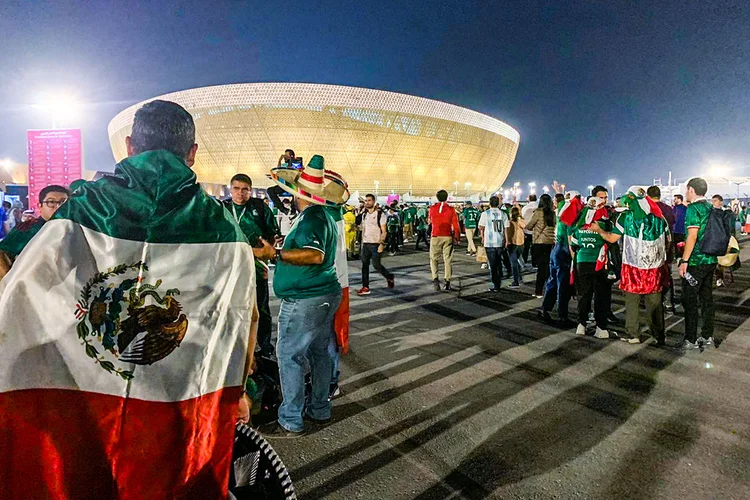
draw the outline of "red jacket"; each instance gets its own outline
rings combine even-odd
[[[438,203],[430,207],[429,215],[432,226],[432,237],[446,237],[453,236],[456,240],[460,239],[460,228],[457,213],[451,206],[446,203]]]

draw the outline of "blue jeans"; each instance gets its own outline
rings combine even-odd
[[[329,347],[333,333],[333,318],[342,298],[340,290],[338,293],[307,299],[282,299],[279,317],[279,333],[276,347],[283,400],[278,411],[278,423],[287,430],[300,431],[304,430],[303,415],[305,400],[304,376],[309,361],[312,383],[311,403],[306,411],[310,417],[321,421],[331,417],[331,405],[328,398],[332,372],[332,362]]]
[[[520,266],[519,259],[523,250],[523,245],[514,245],[512,244],[508,246],[508,251],[510,258],[512,272],[513,278],[513,284],[518,286],[521,282],[521,271]]]
[[[558,317],[563,320],[568,318],[568,308],[570,299],[572,295],[572,288],[570,284],[570,270],[572,257],[567,246],[556,244],[553,249],[550,258],[550,274],[545,286],[544,296],[542,306],[542,311],[549,312],[554,308],[556,301],[558,305]]]
[[[501,288],[502,280],[502,262],[505,248],[501,247],[485,247],[490,275],[493,286],[497,291]]]

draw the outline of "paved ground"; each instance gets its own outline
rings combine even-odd
[[[383,261],[397,275],[397,289],[389,292],[380,276],[373,280],[373,295],[364,299],[353,294],[351,352],[342,359],[342,397],[334,402],[334,425],[296,440],[273,440],[274,447],[288,466],[301,498],[436,499],[462,498],[723,499],[750,499],[750,321],[750,262],[735,275],[735,285],[717,291],[717,348],[683,355],[675,350],[579,336],[538,322],[534,312],[540,301],[531,297],[532,288],[487,294],[487,276],[470,257],[456,255],[457,293],[432,292],[426,253],[411,253]],[[670,340],[675,346],[682,339],[684,318],[681,310],[667,318]],[[353,291],[358,287],[359,262],[350,264]],[[622,297],[614,294],[615,309],[622,311]]]

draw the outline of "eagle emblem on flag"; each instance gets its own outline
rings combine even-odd
[[[80,293],[80,299],[76,305],[75,315],[79,322],[76,328],[78,336],[85,348],[86,355],[107,372],[115,374],[128,381],[134,377],[133,371],[118,367],[115,363],[129,363],[137,365],[150,365],[165,358],[179,346],[187,332],[188,320],[176,298],[181,292],[174,288],[160,292],[161,278],[153,284],[146,283],[143,273],[149,270],[144,261],[131,264],[122,264],[97,273],[85,284]]]

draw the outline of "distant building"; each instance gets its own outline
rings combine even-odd
[[[330,85],[293,83],[251,83],[206,87],[171,93],[157,98],[179,103],[191,113],[195,120],[199,147],[194,168],[201,184],[218,186],[225,184],[237,171],[249,174],[257,187],[268,187],[267,171],[276,165],[280,155],[289,147],[306,162],[313,154],[324,155],[327,169],[339,172],[348,180],[352,193],[402,194],[411,193],[414,197],[432,196],[441,188],[462,197],[492,192],[500,187],[507,177],[515,159],[520,139],[519,133],[510,126],[492,117],[458,106],[420,97],[371,89]],[[135,112],[145,101],[123,110],[110,122],[108,131],[114,156],[118,161],[126,156],[125,138],[130,132]]]

